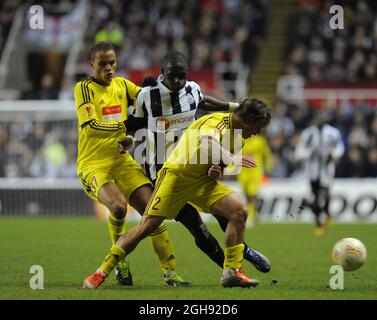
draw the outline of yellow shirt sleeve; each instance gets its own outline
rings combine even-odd
[[[128,95],[131,99],[136,100],[137,95],[141,89],[142,88],[138,86],[132,82],[127,79],[124,78],[125,83]]]
[[[74,90],[74,97],[76,106],[76,110],[78,121],[80,126],[85,123],[93,119],[97,119],[94,106],[91,100],[90,89],[85,85],[85,81],[81,81],[75,85]]]

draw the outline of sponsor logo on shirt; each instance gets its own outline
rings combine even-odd
[[[121,120],[122,118],[122,109],[121,105],[115,105],[111,106],[107,106],[102,108],[102,117],[104,121],[112,121]]]
[[[188,125],[192,123],[194,119],[194,115],[185,115],[187,116],[183,116],[172,119],[168,119],[167,117],[161,117],[156,120],[156,126],[158,131],[161,132],[166,132],[171,127],[182,127],[182,124],[185,129]]]

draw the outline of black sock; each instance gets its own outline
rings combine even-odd
[[[197,247],[209,257],[213,261],[221,268],[223,268],[224,259],[225,259],[223,250],[215,238],[208,230],[206,226],[202,220],[199,213],[195,208],[188,204],[186,204],[180,211],[175,220],[181,222],[190,232],[194,236]]]

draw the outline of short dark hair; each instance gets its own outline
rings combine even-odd
[[[105,52],[112,50],[115,52],[115,49],[111,42],[107,41],[103,41],[97,43],[90,48],[89,57],[89,61],[91,61],[95,59],[96,53],[100,51]]]
[[[167,64],[170,63],[173,65],[178,65],[176,64],[181,63],[187,65],[188,65],[188,62],[186,57],[180,52],[172,52],[167,54],[163,57],[162,64],[163,68],[166,68]]]
[[[266,120],[267,124],[271,119],[271,114],[269,109],[266,104],[262,101],[255,98],[249,97],[244,97],[239,102],[240,106],[234,112],[242,121],[246,123],[250,123],[251,121]]]

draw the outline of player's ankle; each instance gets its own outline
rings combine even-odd
[[[236,271],[236,269],[230,268],[223,268],[222,275],[225,276],[229,276],[233,275]]]
[[[165,277],[170,277],[176,274],[175,270],[169,269],[171,270],[167,270],[165,269],[163,273]]]

